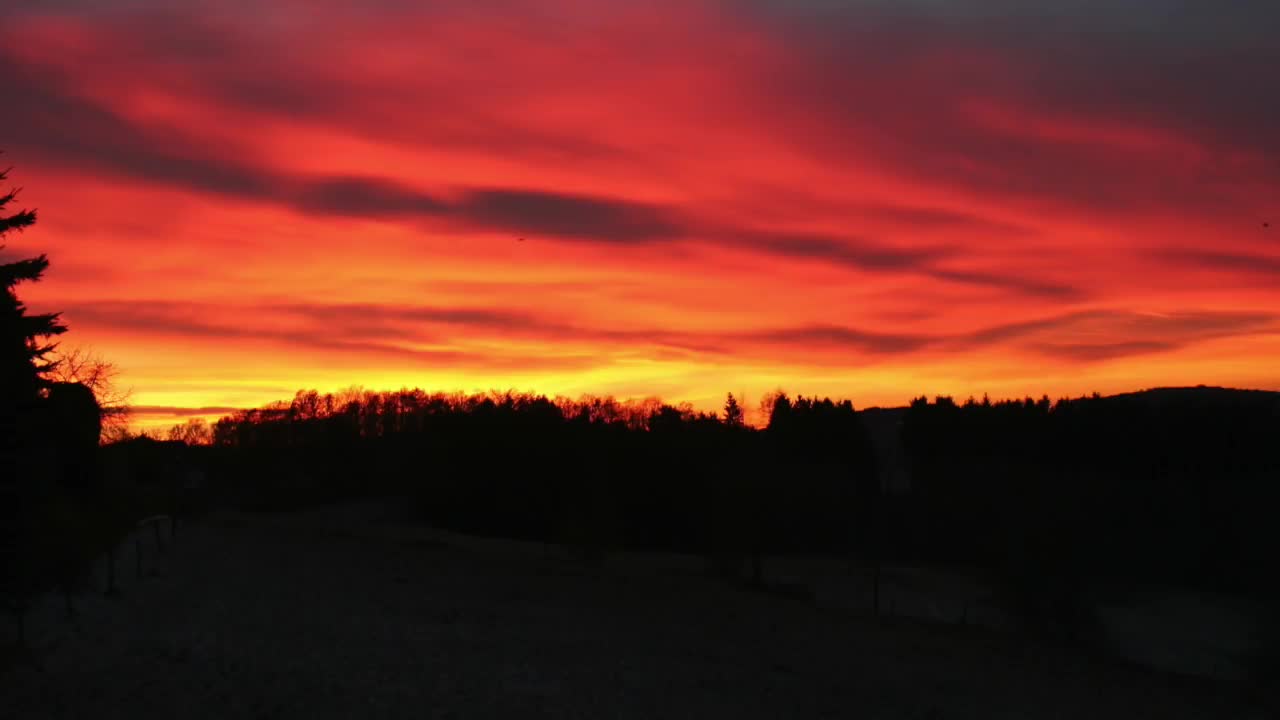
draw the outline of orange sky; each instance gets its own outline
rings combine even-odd
[[[1149,18],[1088,1],[1072,12],[1028,3],[823,2],[819,0],[443,2],[241,2],[60,0],[8,12],[0,30],[0,149],[39,225],[9,240],[6,257],[47,251],[53,264],[44,281],[19,290],[34,311],[64,310],[67,344],[90,347],[119,365],[143,424],[172,424],[187,414],[287,399],[298,388],[522,389],[555,394],[653,395],[718,408],[726,391],[744,392],[750,405],[771,388],[852,398],[857,406],[903,404],[916,394],[1068,395],[1198,383],[1280,389],[1280,354],[1280,100],[1269,89],[1279,60],[1270,5],[1242,0],[1237,15],[1199,15],[1182,0],[1155,0]]]

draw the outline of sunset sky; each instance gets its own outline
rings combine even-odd
[[[8,239],[7,258],[47,251],[52,265],[44,281],[18,289],[33,311],[64,311],[66,345],[89,347],[120,366],[142,426],[290,398],[298,388],[517,390],[647,396],[717,408],[730,390],[754,404],[769,389],[852,398],[856,406],[905,404],[914,395],[1064,396],[1196,383],[1280,389],[1280,6],[1274,0],[1083,2],[900,0],[607,0],[449,1],[48,0],[8,4],[0,13],[0,151],[38,225]]]

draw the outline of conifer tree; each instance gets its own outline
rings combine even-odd
[[[52,369],[53,364],[45,359],[54,346],[45,341],[66,331],[66,327],[60,323],[58,314],[29,314],[17,295],[16,286],[24,281],[37,282],[49,266],[47,256],[41,254],[35,257],[0,262],[0,343],[0,399],[6,410],[11,412],[35,399],[45,382],[42,375]],[[15,211],[10,207],[21,190],[14,188],[0,194],[0,252],[5,248],[2,242],[8,234],[32,226],[37,220],[36,211],[23,209]],[[8,178],[8,169],[0,172],[0,183]]]

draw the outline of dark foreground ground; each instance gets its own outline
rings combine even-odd
[[[691,572],[601,570],[562,554],[451,542],[430,531],[391,525],[364,506],[284,515],[219,514],[183,528],[163,558],[148,544],[145,563],[161,575],[136,580],[132,540],[120,555],[122,594],[111,599],[94,592],[79,598],[76,628],[63,621],[57,598],[49,598],[30,616],[30,634],[43,669],[10,659],[0,674],[0,716],[7,718],[426,718],[430,717],[737,718],[1176,718],[1248,719],[1270,717],[1227,684],[1174,676],[1035,647],[998,633],[909,621],[883,622],[809,601],[734,588]]]

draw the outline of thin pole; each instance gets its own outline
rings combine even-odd
[[[107,573],[107,588],[105,592],[106,596],[112,596],[118,593],[116,585],[116,547],[113,545],[108,548],[106,555]]]
[[[873,569],[873,610],[876,617],[880,616],[881,609],[880,598],[880,566],[879,562],[875,562]]]

